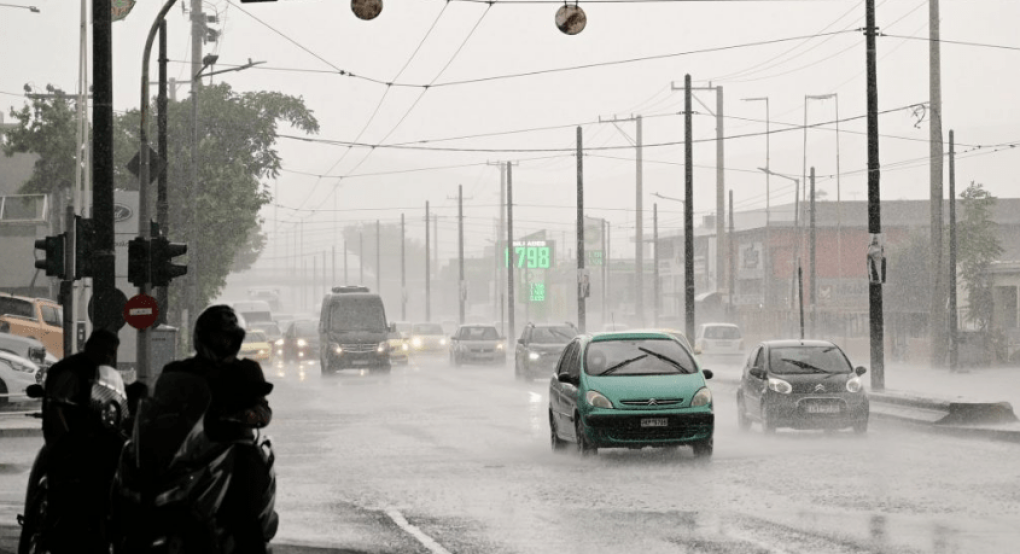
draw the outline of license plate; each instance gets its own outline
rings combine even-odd
[[[356,360],[352,360],[352,365],[367,365],[369,364],[369,360],[355,359]]]
[[[809,413],[828,414],[835,413],[839,413],[840,409],[838,405],[832,404],[808,404],[806,411]]]
[[[641,420],[641,427],[668,427],[668,418],[645,418]]]

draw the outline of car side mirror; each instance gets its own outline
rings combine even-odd
[[[749,371],[750,375],[758,379],[766,379],[766,372],[762,368],[758,367],[752,367]]]
[[[702,372],[706,380],[711,379],[713,378],[714,374],[712,370],[708,369],[702,369]]]
[[[43,398],[44,394],[44,390],[41,384],[32,384],[27,387],[26,391],[26,395],[30,398],[36,399]]]
[[[855,373],[859,376],[861,376],[865,374],[867,370],[866,369],[866,368],[862,366],[858,366],[855,370]]]

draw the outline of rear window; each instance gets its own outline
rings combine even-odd
[[[737,340],[741,338],[741,336],[739,328],[731,326],[709,326],[704,329],[704,339],[723,340]]]
[[[642,375],[665,374],[692,374],[697,372],[697,366],[687,351],[675,341],[666,339],[630,339],[626,340],[599,341],[589,343],[585,355],[585,371],[590,375]]]
[[[315,321],[307,320],[300,321],[297,321],[293,323],[294,334],[300,337],[309,336],[318,334],[317,324]]]
[[[578,331],[574,328],[569,326],[544,326],[542,327],[535,327],[532,331],[531,342],[542,344],[564,344],[569,342],[578,335]]]
[[[0,314],[7,315],[12,315],[31,319],[35,319],[35,315],[33,312],[33,304],[28,301],[16,298],[6,297],[0,297]]]
[[[350,296],[346,295],[333,301],[330,307],[330,322],[331,330],[338,332],[354,332],[358,331],[375,332],[386,332],[387,328],[382,302],[378,296],[367,295],[363,296]]]
[[[460,330],[459,338],[467,340],[495,340],[499,339],[499,335],[494,327],[465,327]]]
[[[441,335],[445,334],[441,325],[437,324],[416,324],[414,326],[413,333],[423,335]]]

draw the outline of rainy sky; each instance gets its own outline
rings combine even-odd
[[[203,10],[218,17],[219,39],[203,46],[220,57],[215,70],[258,60],[255,68],[215,76],[240,91],[271,90],[302,97],[322,124],[314,143],[282,137],[278,144],[284,170],[271,186],[277,200],[264,211],[267,231],[291,229],[295,222],[396,222],[406,212],[411,234],[421,234],[426,200],[439,215],[455,216],[457,185],[464,186],[465,212],[474,226],[466,244],[469,252],[480,252],[492,237],[492,220],[498,213],[499,160],[513,160],[518,229],[570,229],[576,193],[575,127],[583,126],[587,213],[608,219],[624,234],[634,221],[634,121],[610,121],[643,114],[645,210],[658,200],[664,231],[680,226],[681,204],[654,198],[651,193],[682,196],[683,164],[683,79],[690,73],[695,87],[724,86],[726,188],[734,190],[736,211],[765,207],[765,149],[769,143],[771,170],[800,178],[804,165],[815,166],[826,197],[866,201],[864,6],[857,0],[581,2],[589,20],[583,33],[567,37],[553,25],[557,2],[386,1],[381,15],[373,21],[358,20],[344,0],[295,0],[261,3],[209,0]],[[1020,19],[1020,4],[1004,0],[941,1],[943,128],[957,131],[958,189],[975,179],[1000,198],[1015,195],[1013,143],[1020,142],[1011,84],[1020,53],[1014,27]],[[920,199],[928,197],[928,1],[878,0],[880,121],[883,199]],[[0,111],[23,105],[22,86],[52,84],[72,92],[77,81],[80,3],[72,0],[14,0],[40,11],[0,7]],[[114,24],[115,109],[138,107],[141,49],[161,2],[141,0],[127,19]],[[715,94],[698,90],[694,107],[695,214],[709,214],[715,207]],[[168,14],[170,76],[186,82],[190,47],[185,0],[179,0]],[[772,178],[770,204],[792,203],[793,182]],[[837,175],[836,99],[805,101],[805,95],[838,94],[840,179]],[[768,97],[772,135],[764,135],[766,110],[760,97]],[[810,123],[830,123],[803,133],[804,118]],[[281,135],[303,136],[284,126]]]

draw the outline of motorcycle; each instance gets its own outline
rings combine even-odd
[[[90,516],[77,512],[84,506],[95,519],[91,520],[99,530],[105,527],[103,511],[93,509],[104,505],[103,495],[96,495],[93,503],[88,499],[89,493],[93,491],[95,476],[75,472],[69,466],[80,463],[83,452],[59,450],[56,446],[46,444],[40,450],[33,464],[28,481],[25,504],[25,514],[19,514],[17,519],[21,529],[17,554],[39,554],[50,551],[52,541],[61,536],[67,537],[68,531]],[[86,445],[80,445],[94,457],[97,450],[109,449],[114,456],[125,438],[122,426],[129,414],[128,393],[120,373],[110,366],[100,366],[91,387],[88,405],[82,406],[66,399],[48,398],[47,402],[74,408],[85,408],[101,422],[101,436],[92,436]],[[29,385],[26,394],[31,398],[42,399],[45,393],[41,384]],[[30,415],[39,418],[44,417],[41,412]],[[66,456],[75,456],[71,463]]]
[[[263,537],[267,540],[275,535],[278,523],[275,507],[275,459],[270,439],[261,431],[257,414],[244,412],[236,423],[248,430],[247,436],[229,441],[213,441],[205,432],[203,413],[208,406],[208,392],[193,382],[189,393],[183,394],[191,401],[184,406],[158,398],[145,399],[140,404],[132,438],[125,444],[113,486],[114,552],[118,554],[153,553],[165,554],[190,553],[228,554],[234,551],[234,538],[222,523],[222,510],[241,449],[254,449],[268,474],[268,486],[261,493],[258,518]]]

